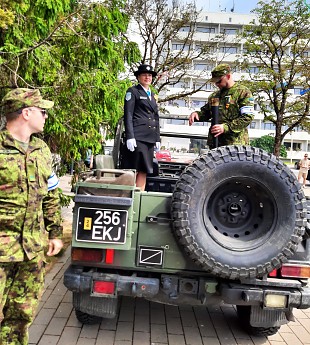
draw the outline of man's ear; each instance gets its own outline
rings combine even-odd
[[[28,121],[29,119],[29,110],[28,108],[24,108],[23,107],[22,112],[21,116],[25,119],[24,120]]]

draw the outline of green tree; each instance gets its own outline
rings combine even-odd
[[[309,128],[310,92],[295,97],[292,90],[297,87],[305,90],[309,89],[310,71],[310,51],[309,47],[310,37],[310,9],[303,0],[294,0],[288,2],[284,0],[277,0],[270,2],[259,1],[258,6],[253,12],[258,18],[250,25],[245,27],[242,35],[245,40],[244,46],[246,52],[242,63],[243,67],[249,68],[249,73],[252,66],[258,66],[258,73],[250,73],[251,78],[250,87],[253,92],[266,120],[272,122],[275,126],[274,148],[273,153],[279,157],[281,145],[285,136],[298,126]]]
[[[15,15],[14,25],[8,24],[0,30],[0,79],[2,95],[11,87],[39,87],[44,95],[55,101],[55,108],[49,112],[49,116],[45,129],[44,137],[52,149],[66,159],[78,159],[84,156],[89,147],[95,152],[99,152],[101,148],[103,130],[107,137],[112,136],[117,122],[122,113],[123,100],[125,92],[130,83],[129,79],[120,79],[119,74],[125,71],[125,62],[132,63],[141,59],[137,45],[127,41],[124,35],[128,26],[129,19],[125,11],[125,0],[108,0],[103,2],[68,0],[35,0],[11,1],[6,3],[6,10]]]
[[[201,11],[196,8],[195,1],[187,3],[180,1],[156,0],[129,0],[127,10],[131,18],[130,30],[128,35],[139,44],[140,49],[142,53],[142,62],[151,64],[158,73],[157,77],[153,81],[153,85],[159,94],[158,104],[179,99],[184,99],[204,89],[210,76],[210,72],[207,67],[195,70],[195,78],[200,81],[192,88],[191,81],[193,73],[193,67],[196,62],[209,67],[205,62],[214,59],[214,52],[217,42],[223,41],[224,34],[219,34],[215,36],[207,32],[203,33],[206,38],[208,34],[210,40],[207,44],[205,40],[199,40],[197,36],[197,23]],[[182,90],[177,92],[172,89],[175,84]],[[133,64],[131,72],[138,66]]]
[[[274,140],[273,136],[269,135],[265,135],[261,137],[256,139],[251,140],[250,145],[251,143],[251,146],[257,147],[262,149],[269,153],[273,153],[274,151]],[[286,149],[284,145],[281,145],[280,150],[280,155],[282,158],[286,158],[287,157],[287,153]]]
[[[7,8],[9,2],[6,0],[1,0],[0,3],[0,28],[5,28],[8,26],[13,24],[14,18],[14,14]]]

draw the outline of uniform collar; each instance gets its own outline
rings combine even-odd
[[[150,87],[148,90],[146,89],[139,83],[139,84],[143,90],[147,93],[147,91],[148,91],[152,92],[151,91]]]
[[[6,129],[1,131],[1,139],[3,147],[11,147],[15,148],[24,153],[26,153],[25,152],[21,145],[18,141],[14,139],[12,135]],[[30,139],[28,149],[28,151],[32,151],[36,149],[40,148],[37,137],[31,136]]]

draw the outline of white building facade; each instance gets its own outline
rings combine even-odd
[[[210,42],[219,34],[225,34],[225,42],[218,43],[212,54],[211,59],[205,60],[202,59],[193,61],[192,69],[184,81],[178,83],[169,89],[167,93],[176,93],[180,92],[185,88],[194,89],[200,87],[204,81],[211,77],[211,71],[218,63],[227,63],[235,66],[242,55],[243,49],[243,43],[236,37],[244,25],[248,24],[255,19],[255,15],[244,14],[240,14],[232,12],[201,12],[198,23],[196,23],[195,42]],[[209,127],[209,123],[195,123],[193,126],[189,127],[187,119],[192,111],[200,109],[206,102],[210,93],[215,90],[215,86],[211,84],[207,84],[202,90],[183,100],[173,101],[165,105],[165,110],[176,118],[161,120],[161,133],[170,132],[203,134],[207,135]],[[292,160],[296,160],[301,158],[305,152],[310,152],[310,134],[297,127],[294,132],[286,136],[283,143],[287,149],[288,159]],[[274,135],[275,131],[274,125],[270,122],[263,122],[264,116],[259,110],[258,104],[255,102],[255,117],[249,128],[249,135],[251,140],[266,135]],[[167,149],[188,150],[194,145],[185,138],[176,140],[168,137],[162,137],[162,145]],[[246,76],[245,71],[234,69],[234,80],[239,81],[242,77]],[[173,51],[181,48],[182,31],[180,37],[171,43]],[[293,97],[300,95],[301,89],[296,88],[290,91]],[[255,73],[257,67],[254,65],[250,67],[251,73]],[[205,79],[201,80],[201,70],[205,71]],[[197,43],[197,49],[199,49],[199,43]],[[199,73],[200,77],[196,77]]]

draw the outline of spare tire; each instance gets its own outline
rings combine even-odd
[[[180,243],[184,247],[187,254],[203,269],[223,278],[236,279],[242,279],[260,277],[280,267],[290,257],[295,253],[304,233],[307,220],[307,205],[303,191],[294,174],[282,161],[260,149],[247,146],[227,146],[214,149],[199,157],[185,169],[177,182],[172,198],[172,207],[173,229]]]

